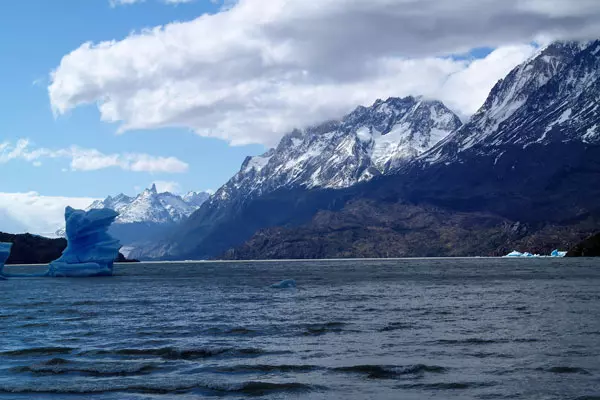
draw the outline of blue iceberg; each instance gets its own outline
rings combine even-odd
[[[121,246],[119,242],[108,234],[108,229],[119,214],[112,209],[93,209],[89,211],[76,210],[68,206],[65,211],[67,246],[60,258],[50,263],[48,271],[41,274],[3,274],[4,263],[10,254],[12,243],[0,243],[0,280],[9,277],[82,277],[111,276],[113,272],[113,264],[118,255],[119,250]]]
[[[3,273],[4,264],[10,255],[11,247],[12,247],[12,243],[1,243],[0,241],[0,280],[1,280],[5,279]]]
[[[293,279],[288,279],[271,285],[271,288],[283,289],[284,288],[296,288],[296,281]]]
[[[66,233],[68,244],[61,257],[51,263],[48,272],[48,276],[57,277],[78,277],[111,276],[113,272],[113,264],[118,255],[119,250],[121,246],[119,242],[108,234],[108,229],[119,214],[112,209],[93,209],[89,211],[76,210],[68,206],[65,211]]]

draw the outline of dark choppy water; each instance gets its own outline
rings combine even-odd
[[[214,396],[239,399],[256,396],[272,399],[310,398],[315,399],[598,399],[600,395],[600,260],[533,260],[465,259],[455,260],[349,261],[309,262],[164,264],[120,266],[116,277],[100,279],[37,279],[0,281],[0,399],[88,398],[99,399],[188,399]],[[296,278],[299,289],[271,289],[268,285],[285,278]]]

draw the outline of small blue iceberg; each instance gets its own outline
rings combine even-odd
[[[296,288],[296,281],[293,279],[288,279],[274,284],[269,287],[279,289],[292,288]]]
[[[549,256],[546,255],[534,254],[527,252],[522,253],[517,251],[514,251],[503,257],[508,258],[548,258],[546,257],[556,258],[565,257],[567,253],[566,251],[560,251],[556,249],[557,250],[553,250]]]

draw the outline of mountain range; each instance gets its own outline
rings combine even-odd
[[[518,248],[534,252],[547,252],[553,248],[568,248],[600,229],[600,102],[600,42],[556,42],[538,51],[536,55],[514,69],[494,86],[482,107],[465,124],[440,101],[415,97],[380,99],[369,107],[359,107],[343,118],[286,134],[277,147],[260,156],[247,158],[238,173],[187,219],[154,245],[139,250],[135,257],[164,259],[199,258],[293,258],[496,255]]]
[[[206,192],[190,192],[182,196],[169,192],[159,192],[154,184],[133,198],[122,193],[113,197],[109,196],[103,200],[98,200],[92,203],[87,209],[111,208],[120,213],[115,222],[109,230],[113,236],[120,240],[123,245],[123,251],[126,256],[136,246],[144,246],[147,242],[164,236],[199,208],[211,195]],[[58,236],[63,237],[65,233],[64,228],[56,232]]]
[[[114,197],[109,196],[105,199],[96,201],[89,206],[88,209],[110,208],[120,213],[115,223],[119,224],[146,223],[167,224],[171,224],[180,222],[189,216],[203,204],[210,196],[207,192],[190,192],[182,196],[168,192],[158,192],[155,183],[151,187],[134,197],[130,197],[124,194],[120,194]]]

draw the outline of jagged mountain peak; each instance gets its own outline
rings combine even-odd
[[[278,146],[262,155],[246,158],[239,172],[225,185],[217,191],[211,202],[243,198],[269,192],[282,187],[306,187],[343,188],[388,172],[425,151],[462,124],[460,119],[439,101],[410,96],[404,98],[392,97],[385,100],[378,99],[370,107],[360,106],[339,120],[332,120],[300,130],[296,129],[283,137]]]
[[[112,208],[120,214],[116,221],[119,224],[147,222],[163,224],[177,223],[192,214],[210,195],[204,192],[191,192],[183,197],[169,192],[163,192],[159,193],[154,183],[153,185],[134,197],[130,197],[122,193],[114,197],[110,196],[103,200],[94,201],[87,209],[102,208]]]
[[[484,104],[468,122],[421,157],[425,162],[452,162],[460,153],[474,149],[478,151],[500,152],[503,145],[512,144],[527,145],[546,142],[552,138],[560,141],[577,136],[582,138],[590,128],[594,132],[597,121],[590,113],[597,113],[597,99],[600,94],[597,89],[599,72],[598,63],[597,40],[588,42],[555,42],[541,49],[532,57],[512,70],[508,75],[494,86]],[[573,121],[576,115],[588,122],[583,124]],[[570,125],[577,126],[574,130]],[[483,146],[489,150],[482,150]]]

